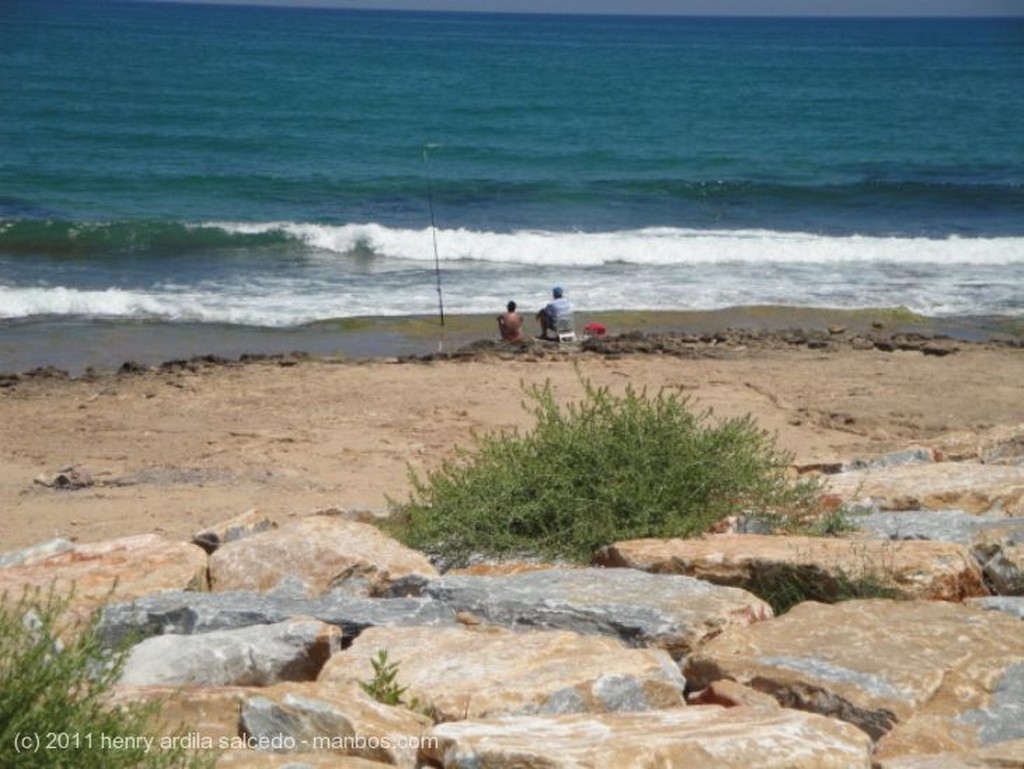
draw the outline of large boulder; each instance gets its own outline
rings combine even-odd
[[[196,684],[132,685],[118,684],[110,691],[110,703],[117,707],[140,704],[145,706],[158,705],[159,712],[150,725],[157,740],[175,740],[193,749],[218,749],[228,745],[239,733],[239,714],[242,706],[253,689],[240,686],[207,686]]]
[[[427,734],[421,754],[443,769],[522,769],[528,767],[551,769],[687,769],[694,767],[780,769],[869,769],[871,741],[862,732],[840,721],[794,710],[739,707],[696,706],[641,713],[590,714],[513,717],[439,724]]]
[[[109,604],[103,608],[98,629],[106,644],[112,646],[129,637],[146,637],[165,634],[196,634],[278,623],[300,616],[313,618],[340,628],[346,642],[368,627],[382,625],[455,625],[455,612],[444,604],[425,598],[361,598],[334,592],[311,598],[284,590],[265,593],[250,591],[236,591],[220,593],[199,593],[184,591],[169,591],[139,598],[132,601]]]
[[[164,590],[203,590],[206,586],[207,555],[201,548],[188,543],[169,540],[153,534],[144,534],[95,543],[82,544],[50,554],[30,557],[21,564],[0,569],[0,595],[15,601],[27,592],[38,591],[44,596],[51,590],[58,596],[71,598],[70,610],[81,618],[107,600],[126,600]]]
[[[932,448],[938,458],[953,461],[975,460],[994,465],[1024,465],[1024,424],[1014,425],[1000,425],[981,432],[965,431],[948,434],[932,441]]]
[[[683,704],[684,680],[673,660],[662,650],[625,648],[617,639],[557,631],[515,632],[495,627],[463,628],[367,628],[348,649],[331,657],[318,679],[321,683],[343,685],[374,679],[373,661],[382,650],[397,668],[397,685],[406,688],[406,699],[422,703],[441,720],[487,717],[491,715],[646,710]]]
[[[853,502],[861,502],[866,498],[885,510],[941,509],[958,508],[974,514],[1024,515],[1024,465],[992,465],[973,462],[938,462],[926,464],[907,464],[850,471],[829,476],[825,482],[825,490]]]
[[[59,537],[23,548],[17,550],[0,553],[0,568],[30,564],[50,557],[56,554],[73,549],[75,545],[72,541]]]
[[[217,591],[248,590],[268,591],[287,579],[302,582],[308,595],[318,595],[331,590],[343,590],[353,595],[405,595],[417,593],[425,581],[437,576],[437,572],[425,556],[388,537],[373,525],[345,520],[341,517],[315,515],[300,519],[275,530],[260,533],[222,545],[210,557],[210,589]]]
[[[157,744],[181,744],[196,751],[211,750],[235,756],[226,766],[302,766],[317,756],[335,761],[315,766],[362,766],[354,757],[379,761],[384,765],[413,767],[419,738],[432,724],[428,718],[404,708],[388,706],[375,701],[358,686],[344,688],[323,686],[315,682],[286,682],[265,687],[219,686],[116,686],[110,696],[114,706],[159,704],[159,716],[152,724]],[[277,763],[260,763],[268,756],[276,757]]]
[[[854,529],[854,535],[878,540],[926,540],[952,542],[969,546],[975,539],[979,525],[988,520],[961,510],[925,510],[881,511],[846,516],[846,520]]]
[[[336,627],[312,620],[298,620],[270,625],[261,625],[230,631],[216,631],[199,635],[164,635],[147,638],[130,649],[119,683],[130,685],[196,684],[212,686],[265,686],[281,681],[315,679],[326,660],[340,645],[340,633]]]
[[[988,587],[997,594],[1024,594],[1024,518],[991,518],[973,515],[958,510],[876,512],[865,515],[852,516],[848,519],[856,528],[858,534],[865,537],[898,541],[923,539],[964,544],[979,565]]]
[[[844,584],[868,581],[893,591],[901,597],[958,601],[968,597],[988,594],[979,567],[963,545],[929,541],[888,541],[748,534],[744,535],[717,535],[691,539],[647,539],[618,542],[601,549],[596,558],[598,563],[611,567],[628,567],[663,574],[684,574],[722,585],[732,585],[757,591],[786,582],[813,583],[824,593],[840,594]]]
[[[1024,737],[1024,637],[1019,620],[1004,614],[946,602],[866,600],[830,605],[806,602],[771,622],[730,628],[688,658],[684,670],[693,688],[704,687],[719,679],[730,679],[774,696],[782,705],[840,718],[861,728],[879,743],[880,754],[889,756],[963,749]]]
[[[490,623],[514,628],[541,628],[570,630],[582,634],[614,635],[630,646],[658,646],[678,658],[733,624],[743,625],[772,617],[772,610],[764,601],[741,589],[718,586],[686,576],[653,574],[632,570],[588,568],[536,570],[504,576],[445,576],[428,584],[424,594],[451,605],[456,611],[467,611]]]

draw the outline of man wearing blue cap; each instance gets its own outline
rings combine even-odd
[[[555,286],[552,291],[553,299],[538,312],[536,317],[541,327],[541,339],[549,339],[548,330],[554,331],[556,340],[559,331],[572,330],[572,305],[564,295],[563,289],[559,286]]]

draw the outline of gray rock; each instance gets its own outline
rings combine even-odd
[[[850,522],[861,532],[874,539],[909,540],[916,539],[951,542],[970,545],[994,535],[1007,544],[1024,544],[1024,517],[1008,518],[989,518],[970,514],[962,510],[927,510],[876,512],[866,515],[855,515],[850,517]]]
[[[106,644],[113,646],[136,634],[146,637],[167,634],[199,634],[281,622],[297,616],[311,617],[340,628],[346,643],[368,627],[382,625],[450,625],[455,623],[454,611],[436,601],[414,598],[387,598],[377,599],[355,598],[335,592],[310,599],[285,587],[272,593],[246,591],[211,593],[172,591],[158,593],[129,602],[110,604],[102,612],[99,630]]]
[[[446,576],[428,583],[423,593],[460,611],[469,611],[491,623],[515,629],[564,629],[587,635],[615,635],[630,646],[658,646],[679,657],[728,626],[744,625],[773,616],[769,605],[743,589],[719,586],[681,575],[651,574],[637,570],[588,568],[539,570],[504,576]]]
[[[1004,612],[1024,621],[1024,596],[992,596],[988,597],[971,598],[966,601],[970,605],[987,610]]]
[[[858,459],[841,465],[841,472],[884,467],[888,467],[911,464],[935,462],[935,456],[933,450],[925,447],[914,447],[906,450],[892,453],[883,456],[867,459]]]
[[[915,510],[917,511],[877,512],[861,516],[850,516],[849,522],[869,538],[895,540],[925,540],[942,541],[968,545],[974,540],[976,528],[980,519],[961,510]]]
[[[123,685],[195,684],[209,686],[249,685],[264,686],[283,681],[313,680],[331,654],[340,647],[340,634],[335,627],[314,620],[305,620],[194,635],[164,635],[145,639],[130,650],[119,682]]]
[[[34,479],[34,483],[50,488],[61,490],[76,490],[89,487],[94,485],[93,477],[87,471],[78,469],[72,466],[68,466],[60,469],[55,473],[50,474],[44,473]]]
[[[992,701],[988,707],[969,710],[961,714],[956,720],[960,722],[976,726],[978,739],[982,747],[1011,740],[1024,739],[1024,661],[1005,669],[993,688],[991,694]]]

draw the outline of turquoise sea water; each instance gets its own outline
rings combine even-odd
[[[874,20],[576,17],[366,12],[163,4],[4,0],[0,22],[0,332],[83,322],[180,323],[286,328],[348,316],[435,313],[438,309],[435,266],[440,266],[445,311],[496,312],[510,297],[531,308],[558,282],[581,309],[702,309],[764,304],[853,308],[902,306],[930,316],[1024,316],[1024,19]]]

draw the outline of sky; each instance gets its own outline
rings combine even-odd
[[[538,13],[581,13],[604,14],[789,16],[1024,16],[1024,0],[185,0],[191,2],[216,2],[234,4],[345,8]]]

